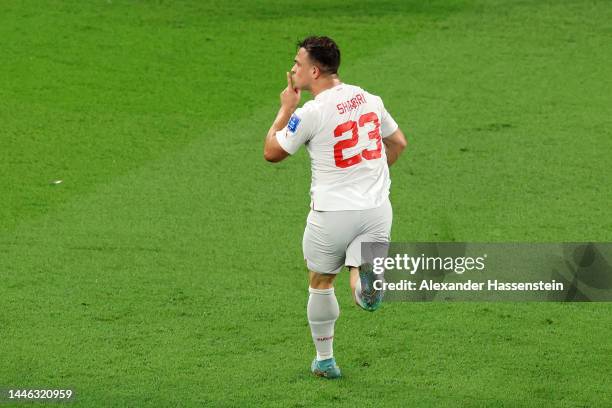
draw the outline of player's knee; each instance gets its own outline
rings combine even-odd
[[[334,282],[336,275],[334,274],[323,274],[310,271],[310,287],[317,289],[325,289],[333,287]]]

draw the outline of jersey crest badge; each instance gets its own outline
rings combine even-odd
[[[294,133],[295,133],[296,130],[301,120],[297,115],[293,114],[290,119],[288,123],[288,130]]]

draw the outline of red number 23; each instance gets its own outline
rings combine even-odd
[[[354,121],[347,121],[337,126],[334,131],[334,137],[339,137],[348,131],[352,131],[352,138],[340,141],[334,145],[334,155],[336,167],[346,168],[360,163],[362,159],[371,160],[380,158],[382,149],[380,132],[379,131],[380,126],[378,118],[375,112],[370,112],[359,116],[358,123]],[[375,126],[373,130],[368,132],[369,139],[376,140],[376,149],[365,149],[360,153],[347,158],[343,158],[342,150],[353,147],[358,144],[358,126],[362,127],[371,121]]]

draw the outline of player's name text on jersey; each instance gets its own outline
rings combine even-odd
[[[348,100],[343,102],[336,105],[338,111],[341,115],[345,113],[349,112],[355,109],[359,106],[366,103],[366,99],[363,93],[359,93],[354,97]]]

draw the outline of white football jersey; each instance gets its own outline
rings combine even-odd
[[[319,211],[361,210],[379,207],[389,195],[390,181],[385,149],[381,139],[389,136],[397,130],[398,125],[386,110],[380,97],[370,94],[359,87],[347,84],[340,84],[318,94],[313,100],[307,102],[292,115],[286,127],[276,133],[277,140],[282,148],[290,154],[296,153],[301,145],[305,144],[310,156],[312,177],[311,190],[311,209]]]

